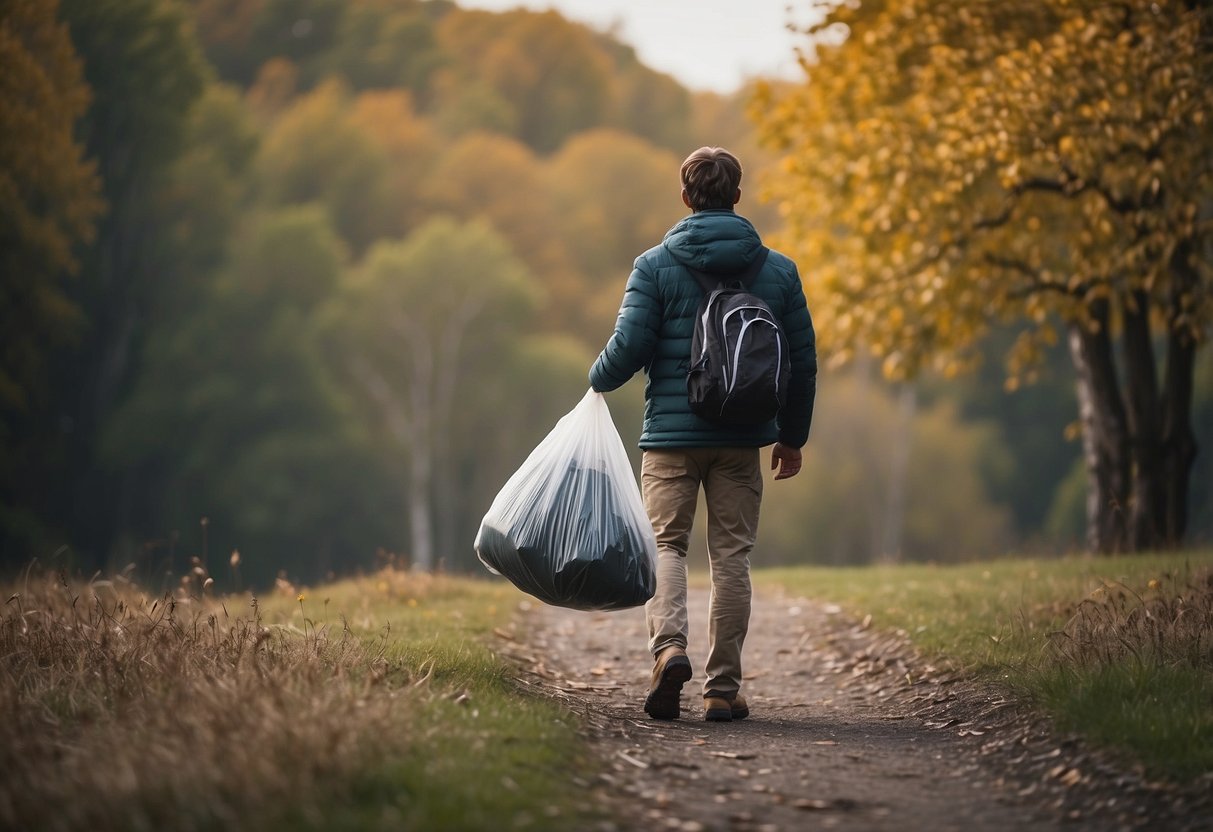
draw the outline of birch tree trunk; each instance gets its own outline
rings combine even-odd
[[[897,430],[891,450],[888,472],[889,484],[882,525],[883,531],[880,554],[883,562],[896,563],[901,561],[908,483],[909,460],[913,444],[913,424],[917,409],[916,389],[911,384],[903,384],[898,392],[897,401]]]
[[[1108,333],[1108,307],[1106,301],[1097,301],[1092,308],[1093,329],[1081,324],[1072,325],[1069,334],[1070,355],[1076,372],[1080,422],[1082,427],[1083,457],[1088,476],[1087,517],[1087,546],[1091,551],[1104,554],[1124,551],[1127,547],[1127,515],[1129,488],[1128,438],[1123,406],[1113,363],[1110,337]]]
[[[355,358],[350,365],[352,374],[377,407],[389,434],[397,445],[408,452],[407,486],[405,511],[409,519],[410,563],[416,568],[430,570],[433,564],[433,542],[430,495],[432,464],[428,441],[418,442],[419,431],[425,429],[427,420],[422,407],[422,424],[418,425],[417,416],[419,411],[417,393],[411,390],[406,404],[383,375],[362,358]]]
[[[408,494],[411,562],[415,568],[428,572],[433,570],[435,558],[432,503],[434,459],[435,405],[436,349],[424,335],[418,335],[425,331],[406,319],[396,328],[411,359],[412,373],[408,380],[406,398],[409,402],[412,430],[405,446],[409,457],[409,471]]]

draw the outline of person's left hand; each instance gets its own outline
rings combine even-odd
[[[771,469],[778,471],[773,479],[778,480],[789,478],[799,473],[802,463],[802,451],[798,448],[794,448],[777,442],[772,448],[771,461]]]

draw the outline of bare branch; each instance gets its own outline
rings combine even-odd
[[[1009,296],[1018,299],[1040,292],[1052,292],[1076,298],[1082,298],[1089,288],[1089,283],[1084,281],[1075,286],[1071,286],[1067,283],[1047,279],[1042,276],[1041,271],[1022,260],[986,252],[984,259],[990,265],[1018,273],[1027,279],[1029,285],[1010,293]]]
[[[1118,213],[1124,214],[1140,209],[1140,204],[1129,198],[1122,198],[1115,196],[1107,186],[1097,179],[1085,178],[1075,173],[1066,163],[1062,162],[1060,166],[1071,182],[1077,183],[1077,187],[1069,193],[1076,195],[1090,189],[1102,196],[1109,207]]]

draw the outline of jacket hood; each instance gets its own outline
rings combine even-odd
[[[709,273],[725,273],[743,271],[753,260],[762,246],[758,233],[748,220],[730,210],[707,210],[694,213],[680,221],[665,236],[663,244],[677,262],[690,268]]]

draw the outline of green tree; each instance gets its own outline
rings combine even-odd
[[[75,135],[76,125],[89,104],[89,92],[66,26],[56,20],[57,0],[30,2],[0,2],[0,104],[0,254],[0,549],[7,551],[28,546],[39,524],[22,495],[43,453],[49,404],[46,378],[55,352],[81,333],[84,315],[65,289],[64,279],[78,271],[77,247],[90,241],[102,206],[99,180]]]
[[[315,336],[317,310],[337,291],[347,254],[321,206],[296,206],[250,218],[234,240],[229,258],[190,313],[155,329],[137,389],[111,423],[104,444],[105,458],[112,467],[135,470],[144,484],[128,535],[132,541],[163,540],[195,528],[201,515],[208,517],[213,554],[241,550],[245,577],[264,584],[280,569],[313,577],[356,565],[369,566],[374,547],[393,535],[379,492],[386,488],[366,443],[329,376]]]
[[[61,353],[52,373],[52,406],[45,423],[57,433],[33,475],[45,480],[31,491],[48,526],[62,530],[82,558],[96,560],[112,538],[127,484],[99,470],[95,456],[97,434],[131,385],[153,293],[160,281],[172,279],[156,267],[165,229],[160,222],[158,197],[167,169],[182,148],[188,113],[203,89],[207,71],[182,7],[172,0],[61,0],[60,11],[81,61],[93,98],[78,126],[78,136],[96,164],[108,210],[98,224],[94,242],[79,250],[81,277],[69,287],[71,299],[79,307],[88,325],[72,350]]]
[[[261,138],[239,93],[228,85],[212,84],[194,106],[188,120],[184,150],[168,171],[166,183],[157,195],[159,221],[165,230],[160,244],[157,271],[175,276],[173,280],[156,283],[150,316],[158,326],[171,321],[173,326],[187,316],[222,264],[249,203],[252,166]]]
[[[367,419],[365,430],[402,457],[400,469],[409,528],[409,556],[416,567],[431,570],[437,559],[435,493],[452,494],[447,464],[458,445],[452,427],[458,408],[476,406],[472,401],[460,403],[457,393],[477,388],[468,375],[473,367],[492,373],[492,358],[507,350],[536,303],[537,290],[524,266],[511,252],[505,240],[485,224],[460,225],[448,220],[433,220],[402,241],[382,241],[373,246],[357,269],[346,280],[327,311],[325,328],[333,346],[335,373]]]
[[[361,0],[349,4],[343,13],[332,47],[321,62],[324,74],[341,76],[356,89],[404,88],[419,96],[426,92],[431,74],[446,61],[435,37],[433,14],[421,0]]]
[[[1072,490],[1071,473],[1076,466],[1083,477],[1073,374],[1068,353],[1061,344],[1045,350],[1040,366],[1034,370],[1035,380],[1011,393],[1005,390],[1006,372],[1000,360],[1018,337],[1014,327],[995,327],[979,347],[980,360],[974,371],[949,380],[927,377],[917,383],[924,402],[953,401],[963,422],[985,423],[998,433],[998,441],[988,446],[994,455],[981,463],[982,480],[992,500],[1007,507],[1012,514],[1016,547],[1047,551],[1074,550],[1077,537],[1061,527],[1047,521],[1062,490]],[[1063,530],[1063,534],[1053,534],[1054,529]]]
[[[456,393],[457,407],[450,422],[451,452],[443,464],[444,474],[435,484],[436,543],[448,568],[480,570],[472,544],[482,518],[502,486],[558,420],[574,406],[587,390],[586,370],[595,356],[582,340],[572,335],[516,332],[500,349],[470,361]],[[619,425],[619,407],[611,406]]]
[[[166,171],[164,185],[156,191],[158,222],[162,230],[148,270],[173,275],[173,280],[158,281],[145,301],[149,323],[146,336],[141,339],[133,395],[141,402],[134,406],[127,398],[102,428],[102,463],[111,478],[134,483],[123,496],[115,522],[120,540],[129,541],[133,535],[145,539],[164,539],[169,530],[195,529],[198,516],[215,507],[184,498],[171,518],[162,495],[182,492],[170,473],[184,470],[176,463],[190,452],[188,444],[147,448],[129,442],[116,452],[113,439],[131,427],[126,422],[134,412],[137,435],[164,442],[173,425],[188,422],[165,401],[159,409],[148,409],[149,379],[166,397],[177,393],[190,375],[175,373],[182,368],[184,339],[203,336],[198,324],[214,327],[217,322],[208,315],[213,308],[215,275],[225,263],[230,245],[244,216],[249,168],[259,139],[240,97],[227,85],[212,85],[193,107],[187,123],[185,149]],[[160,413],[170,424],[155,424],[147,414]]]
[[[274,58],[284,58],[308,69],[307,75],[313,82],[320,73],[312,70],[313,65],[321,64],[336,41],[347,5],[343,0],[189,0],[201,42],[208,58],[223,79],[245,86],[250,85],[263,64]]]
[[[764,499],[762,529],[756,559],[766,563],[862,564],[877,561],[955,561],[1005,552],[1010,533],[1008,510],[992,501],[982,481],[981,458],[998,453],[997,435],[988,423],[961,423],[953,405],[943,400],[922,408],[911,386],[889,387],[865,377],[863,371],[837,376],[814,417],[812,449],[800,493],[771,488]]]
[[[337,82],[328,82],[294,102],[265,136],[257,163],[257,179],[262,200],[275,205],[320,202],[328,208],[336,228],[356,252],[360,252],[381,236],[388,236],[400,230],[401,222],[391,203],[389,160],[385,151],[366,130],[350,119],[350,102],[345,88]]]
[[[1173,0],[1123,2],[1014,2],[994,4],[891,0],[834,7],[816,34],[850,31],[839,46],[821,39],[807,82],[782,95],[766,91],[754,105],[766,137],[787,153],[783,176],[772,185],[790,222],[788,241],[803,261],[823,264],[813,306],[824,346],[837,360],[873,348],[892,378],[909,377],[928,364],[953,374],[971,363],[975,346],[995,322],[1020,324],[1021,334],[1009,357],[1013,383],[1028,374],[1042,347],[1067,333],[1077,377],[1090,491],[1089,546],[1100,551],[1175,545],[1184,537],[1194,442],[1191,421],[1194,358],[1213,317],[1213,274],[1208,263],[1213,156],[1208,153],[1213,112],[1213,52],[1207,48],[1207,11]],[[1154,335],[1165,344],[1165,370],[1157,377]]]
[[[248,84],[265,57],[252,53],[250,39],[254,23],[265,10],[265,0],[188,0],[194,19],[199,41],[210,64],[216,68],[220,77],[229,81]]]

